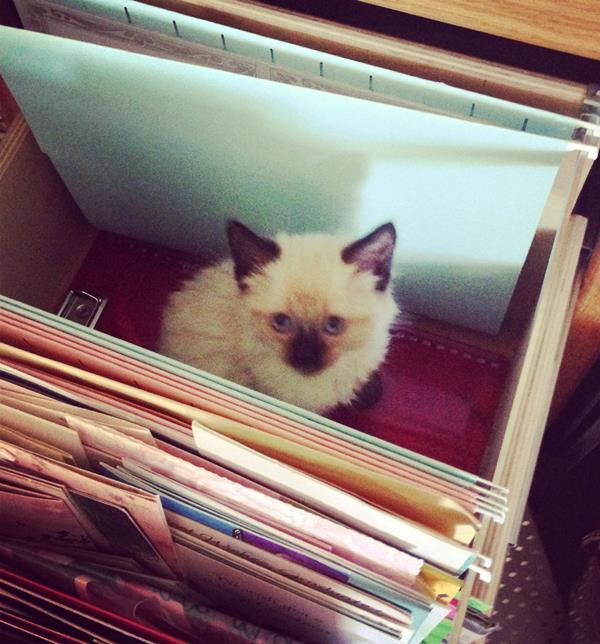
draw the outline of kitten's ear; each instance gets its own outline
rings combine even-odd
[[[343,249],[341,253],[342,260],[346,263],[353,263],[357,265],[359,271],[369,271],[377,277],[376,290],[385,291],[390,279],[392,257],[396,240],[396,232],[393,223],[388,223],[381,226],[366,236],[352,243]]]
[[[235,270],[235,278],[242,289],[246,287],[244,278],[254,273],[260,272],[263,266],[279,257],[281,250],[277,243],[270,239],[258,236],[251,230],[236,220],[230,220],[227,224],[227,235]]]

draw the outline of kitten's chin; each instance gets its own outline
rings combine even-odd
[[[367,409],[375,405],[383,395],[383,385],[379,371],[373,371],[369,377],[359,388],[355,389],[355,396],[348,406],[357,411]]]
[[[290,365],[294,372],[298,373],[304,378],[316,378],[323,373],[326,369],[326,367],[313,368],[299,367],[295,367],[292,365]]]
[[[264,370],[255,385],[264,392],[281,400],[318,414],[325,414],[339,407],[351,404],[356,395],[355,389],[359,388],[364,379],[368,377],[368,373],[364,374],[362,378],[352,373],[337,360],[332,363],[308,372],[291,366],[287,361],[279,361],[278,367],[273,364],[270,378],[265,378]]]

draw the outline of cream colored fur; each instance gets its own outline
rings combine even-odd
[[[279,258],[265,265],[261,271],[246,278],[248,288],[241,292],[234,278],[233,262],[229,260],[202,270],[172,296],[165,311],[160,351],[183,362],[307,409],[322,413],[341,403],[350,403],[361,386],[384,360],[389,340],[389,331],[398,310],[389,289],[380,292],[375,289],[375,278],[370,272],[358,272],[355,265],[343,263],[340,252],[350,241],[340,237],[320,234],[291,236],[280,233],[275,239],[281,250]],[[286,363],[281,339],[269,324],[270,316],[280,310],[305,323],[321,324],[328,315],[337,315],[346,321],[346,327],[339,337],[330,339],[330,363],[324,370],[312,375],[303,374]]]

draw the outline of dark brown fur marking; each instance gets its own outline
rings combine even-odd
[[[368,380],[363,385],[360,390],[356,391],[356,396],[352,403],[351,407],[358,410],[370,408],[380,399],[383,393],[383,385],[379,374],[376,370],[370,376]]]
[[[323,369],[326,364],[326,353],[327,349],[326,345],[321,338],[319,332],[313,328],[307,328],[301,327],[289,343],[286,359],[289,364],[297,370],[307,374],[313,374]]]
[[[238,221],[230,220],[227,225],[227,235],[234,264],[235,278],[242,292],[248,288],[243,278],[261,271],[264,265],[279,258],[281,250],[277,243],[270,239],[259,236]]]
[[[354,242],[342,250],[341,256],[344,263],[355,263],[360,271],[370,271],[378,278],[375,287],[377,291],[385,291],[390,280],[392,259],[396,238],[396,232],[393,223],[388,223],[380,227],[365,237]]]

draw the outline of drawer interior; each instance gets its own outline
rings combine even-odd
[[[385,409],[382,416],[340,414],[333,419],[363,430],[372,430],[374,417],[380,429],[379,437],[445,461],[511,488],[516,508],[505,525],[481,530],[481,547],[501,567],[505,548],[519,523],[518,508],[528,490],[527,452],[535,455],[553,386],[553,374],[560,352],[584,225],[580,220],[569,223],[568,217],[589,163],[584,152],[571,152],[556,178],[551,197],[541,219],[502,326],[495,336],[418,316],[403,316],[390,354],[399,363],[390,367],[402,376],[401,388],[390,392],[391,398],[414,392],[416,401],[406,419],[407,426],[396,427]],[[47,311],[56,312],[72,287],[108,297],[108,305],[97,329],[152,350],[160,320],[160,299],[204,259],[98,230],[86,220],[47,156],[42,152],[23,117],[18,114],[10,122],[6,136],[0,142],[0,288],[2,294]],[[161,275],[162,290],[136,288],[149,275]],[[436,435],[446,424],[457,428],[441,449]],[[477,595],[492,601],[496,587],[478,587]],[[421,369],[419,378],[407,379],[411,364]],[[412,433],[406,428],[412,423],[421,429]]]
[[[17,116],[1,146],[2,169],[0,184],[3,207],[2,217],[0,293],[47,311],[57,312],[69,289],[86,290],[108,299],[108,304],[97,329],[155,351],[162,306],[169,293],[203,263],[200,257],[98,230],[87,222],[45,154],[38,147],[22,116]],[[505,426],[520,375],[522,358],[528,347],[529,332],[561,221],[550,210],[541,222],[514,293],[503,327],[496,336],[417,316],[402,315],[390,351],[390,398],[410,398],[415,402],[398,423],[398,412],[388,407],[357,413],[342,410],[332,417],[339,421],[491,479],[503,441]],[[449,371],[455,376],[439,378],[439,372]],[[448,440],[440,447],[445,425]],[[419,371],[418,377],[410,378],[411,369]],[[394,360],[403,367],[394,372]]]

